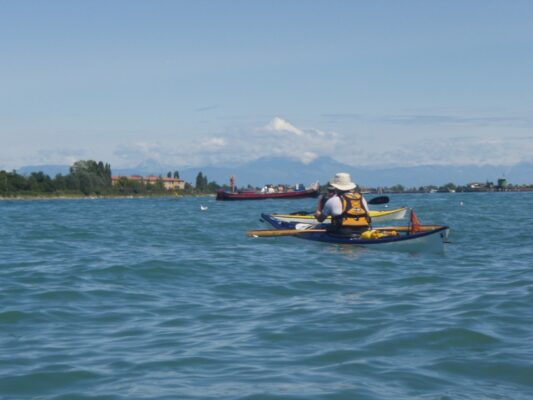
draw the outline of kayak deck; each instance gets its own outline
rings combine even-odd
[[[407,208],[403,207],[389,210],[370,210],[369,214],[374,222],[383,222],[395,220],[400,220],[404,218],[407,212]],[[281,214],[275,213],[271,215],[277,219],[287,222],[306,223],[313,224],[317,224],[318,222],[312,214],[308,214],[306,215],[302,213],[285,214]],[[331,218],[329,216],[323,223],[331,223]]]

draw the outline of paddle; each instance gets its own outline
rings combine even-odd
[[[323,233],[327,231],[326,229],[305,229],[301,230],[295,229],[287,229],[283,230],[279,229],[274,229],[270,230],[253,230],[247,232],[246,236],[251,237],[267,237],[286,236],[290,236],[308,233]]]
[[[388,196],[379,196],[377,197],[376,197],[367,201],[368,204],[373,205],[385,204],[389,203],[390,200]]]
[[[389,203],[390,200],[388,196],[379,196],[374,198],[367,201],[368,205],[376,205],[385,204]],[[296,212],[290,213],[290,215],[309,215],[314,214],[314,212],[302,211],[298,211]]]

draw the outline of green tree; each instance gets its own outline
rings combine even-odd
[[[40,193],[50,193],[56,191],[52,179],[47,175],[42,172],[32,172],[28,179],[29,190],[33,192]]]
[[[140,182],[127,179],[126,177],[121,177],[116,183],[114,189],[117,193],[124,194],[139,194],[146,193],[146,189],[145,185]]]
[[[404,186],[400,185],[402,184],[399,184],[395,185],[390,188],[392,192],[396,192],[400,193],[404,191]]]
[[[8,190],[8,174],[6,171],[2,170],[1,172],[0,170],[0,193],[4,195],[7,194]]]
[[[92,194],[95,190],[96,189],[94,183],[93,178],[89,173],[85,172],[81,172],[78,174],[79,182],[79,189],[83,194],[88,195]]]
[[[199,172],[196,178],[196,182],[195,187],[198,192],[203,192],[206,185],[205,184],[205,179],[202,173],[203,172]]]
[[[176,169],[176,172],[175,170],[173,176],[175,179],[179,179],[180,177],[179,173]]]
[[[97,162],[93,160],[80,160],[73,164],[70,169],[70,177],[67,182],[67,187],[72,190],[81,191],[84,195],[105,193],[111,191],[112,184],[111,175],[111,168],[109,164],[105,164],[101,161]]]
[[[67,181],[66,177],[61,174],[57,174],[53,180],[53,184],[55,191],[64,191],[67,189],[67,185],[66,181]]]
[[[7,172],[5,171],[0,171],[0,193],[5,194],[7,193]]]
[[[8,192],[13,192],[17,193],[22,191],[26,191],[29,189],[29,185],[27,179],[23,176],[16,173],[16,171],[12,171],[14,172],[8,173],[7,178]]]
[[[105,173],[108,178],[111,179],[112,173],[111,169],[111,165],[108,163],[106,163],[105,166]]]
[[[214,193],[222,187],[214,181],[210,182],[209,183],[207,186],[207,192],[210,193]]]
[[[184,188],[182,193],[189,194],[195,193],[194,192],[194,188],[190,183],[186,182],[185,183]]]

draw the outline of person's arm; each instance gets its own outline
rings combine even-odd
[[[319,222],[323,222],[327,217],[328,216],[324,214],[324,209],[322,208],[321,210],[317,209],[314,215],[315,219],[319,220],[317,221]]]
[[[328,216],[334,216],[342,214],[342,205],[340,200],[337,196],[333,196],[326,201],[322,210],[315,213],[315,217],[319,222],[323,222]]]
[[[325,194],[321,194],[323,195],[320,195],[318,201],[316,209],[316,212],[320,212],[322,211],[326,201],[327,201],[326,195]]]
[[[361,203],[366,212],[369,213],[369,209],[368,204],[366,200],[362,195],[361,197]]]
[[[323,222],[327,217],[322,211],[317,210],[315,214],[314,215],[315,219],[319,222]]]
[[[326,201],[325,196],[322,196],[322,197],[317,206],[317,209],[314,216],[319,222],[323,222],[331,212],[330,205],[328,204],[330,199]]]
[[[362,195],[361,198],[361,204],[365,210],[367,214],[367,219],[370,224],[372,220],[369,213],[369,209],[368,204],[366,200]]]

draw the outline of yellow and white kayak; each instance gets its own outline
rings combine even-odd
[[[372,218],[372,222],[383,222],[395,220],[400,220],[406,217],[407,208],[404,207],[395,209],[387,210],[370,210],[370,217]],[[317,224],[318,222],[313,215],[304,215],[304,213],[294,213],[290,214],[271,214],[272,217],[280,221],[287,222],[304,223],[313,224]],[[328,217],[323,223],[327,223],[331,221],[331,218]]]

